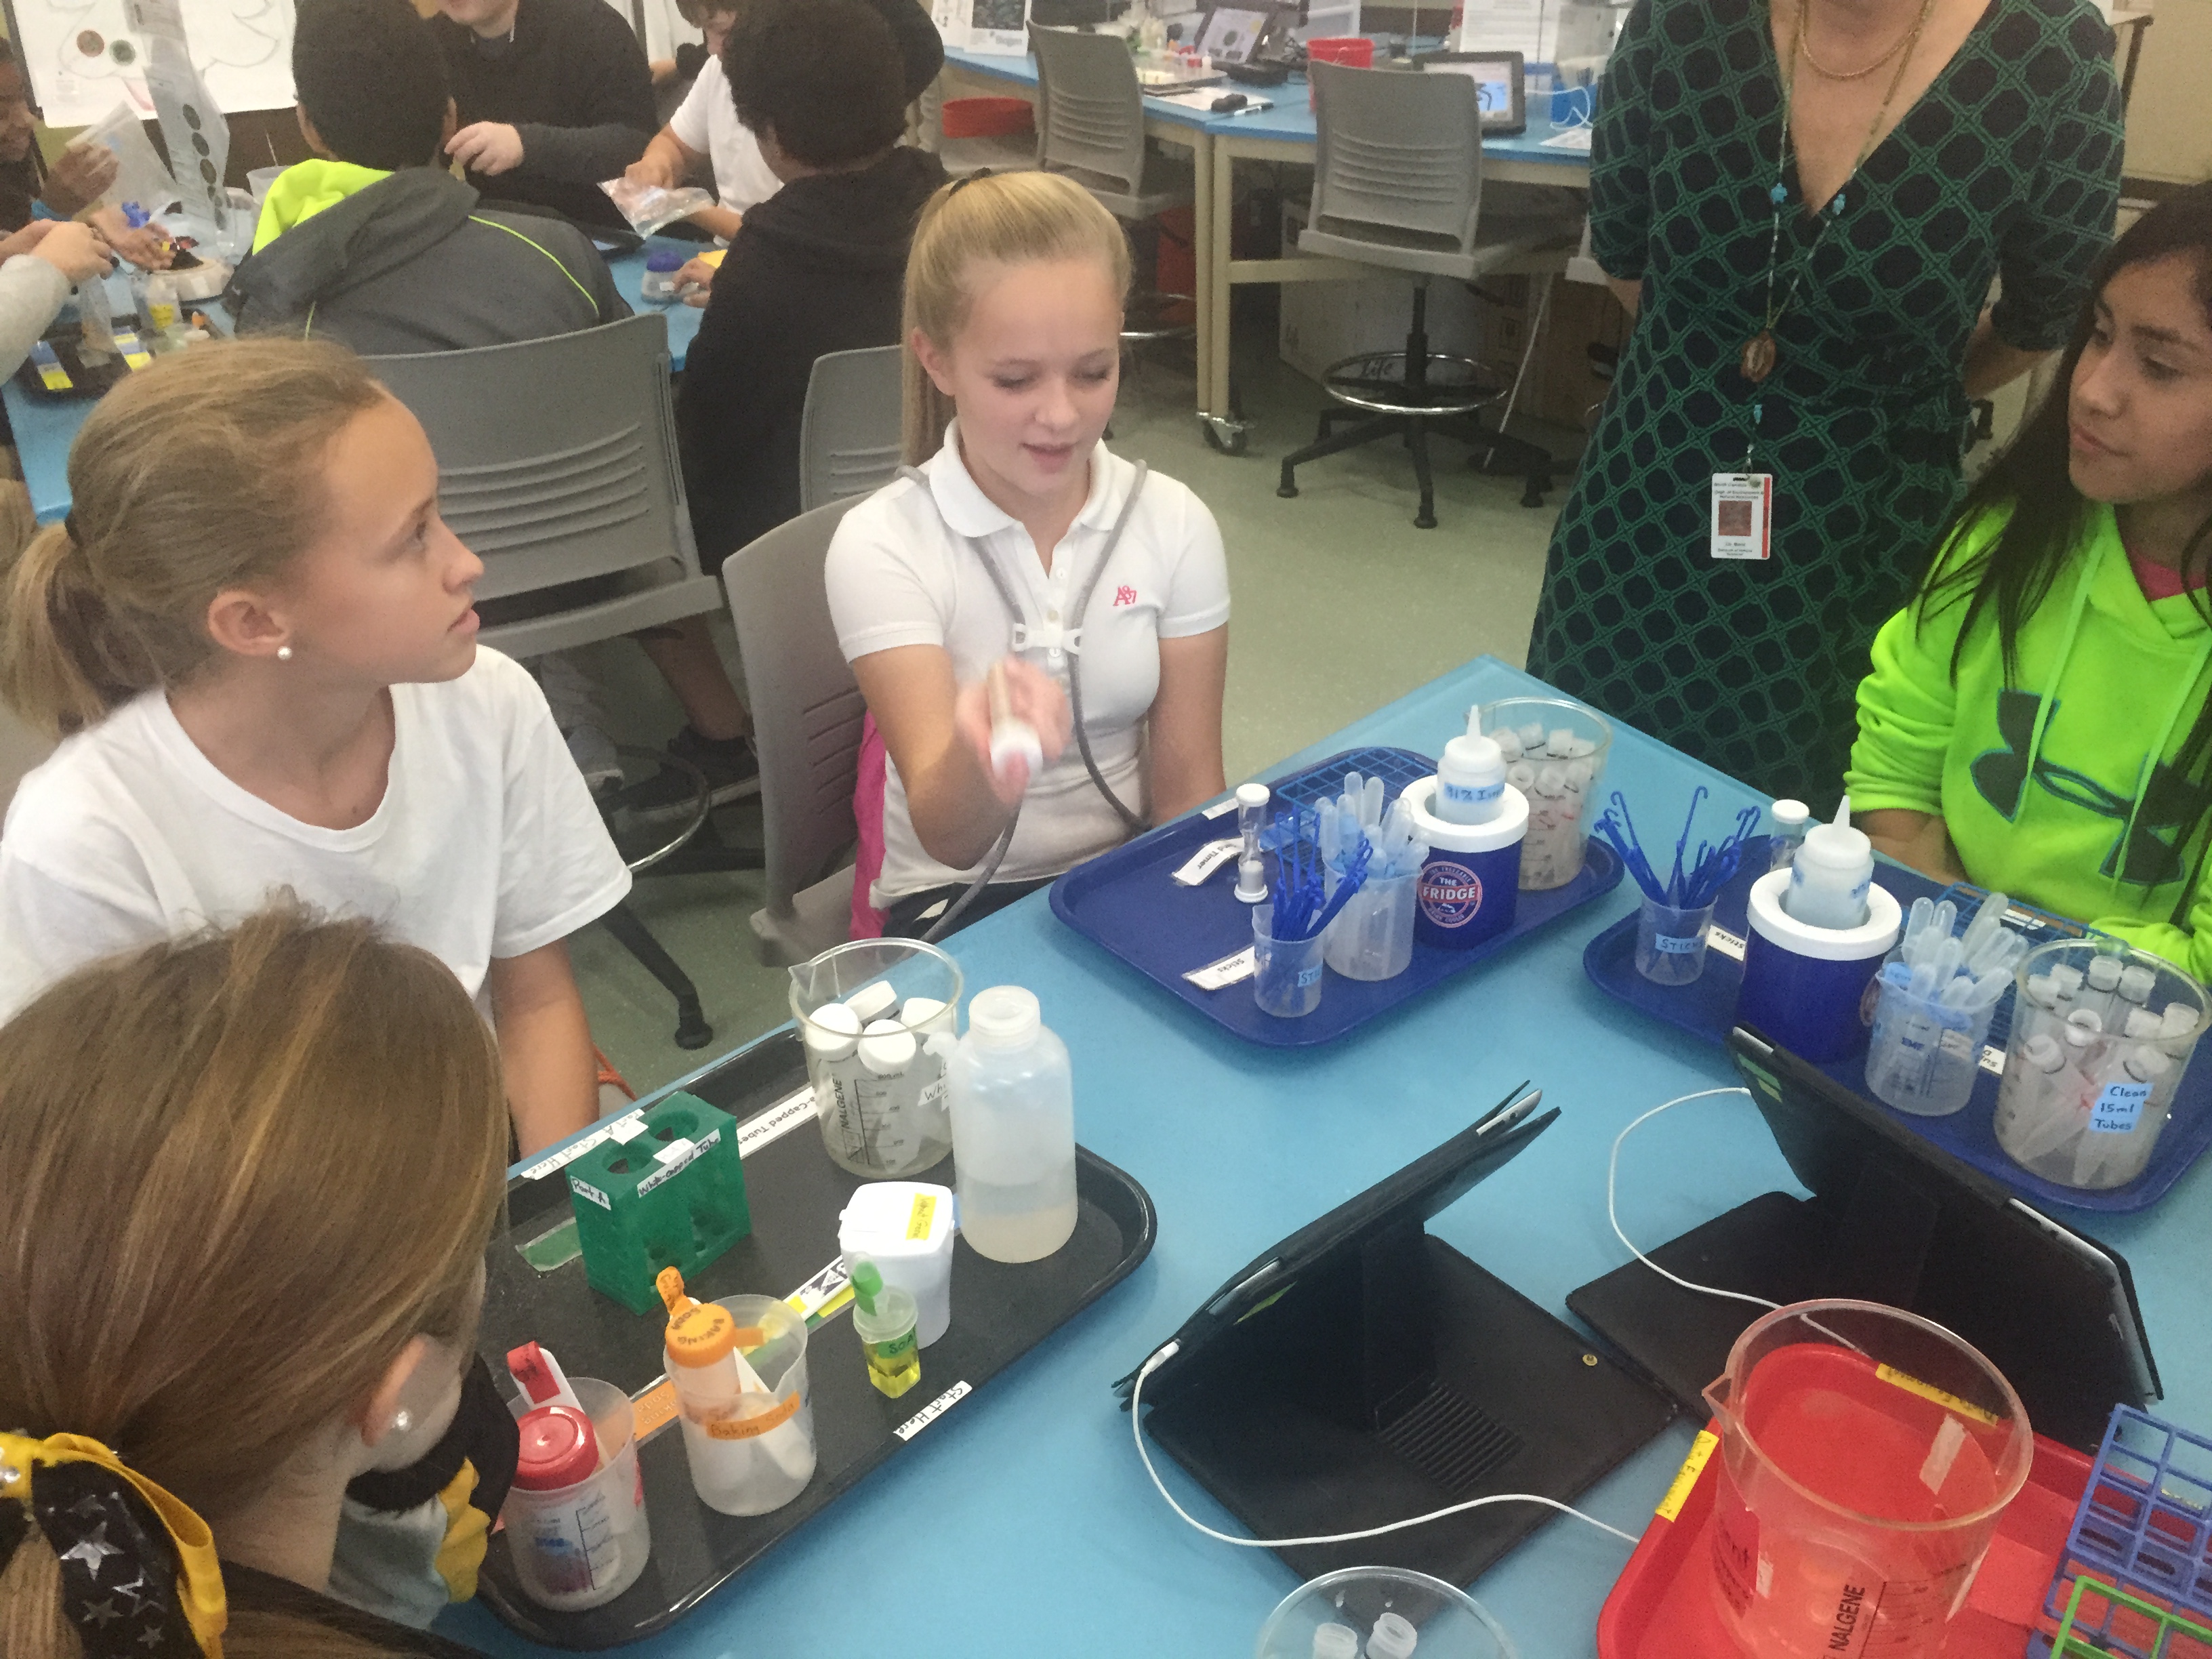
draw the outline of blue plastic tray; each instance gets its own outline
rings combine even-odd
[[[1067,871],[1050,889],[1050,904],[1061,921],[1235,1035],[1263,1046],[1295,1048],[1329,1042],[1443,981],[1516,945],[1520,939],[1613,890],[1621,878],[1620,860],[1601,839],[1591,839],[1582,873],[1562,888],[1519,894],[1513,927],[1468,951],[1441,950],[1416,942],[1407,971],[1388,981],[1357,981],[1328,973],[1316,1012],[1297,1019],[1279,1019],[1258,1010],[1250,978],[1209,993],[1182,976],[1251,944],[1251,908],[1233,898],[1234,866],[1224,867],[1195,889],[1175,883],[1170,873],[1207,842],[1235,834],[1234,811],[1212,819],[1194,813]],[[1403,749],[1372,747],[1344,751],[1274,784],[1272,805],[1309,805],[1339,791],[1348,770],[1384,778],[1388,799],[1434,770],[1433,762]]]
[[[1947,1117],[1929,1118],[1885,1110],[1934,1143],[2038,1203],[2108,1212],[2135,1212],[2154,1204],[2212,1144],[2212,1045],[2200,1044],[2178,1088],[2171,1118],[2143,1174],[2123,1187],[2092,1193],[2050,1182],[2020,1167],[1997,1145],[1992,1126],[2000,1078],[1984,1069],[1966,1108]],[[1633,966],[1636,916],[1632,914],[1593,938],[1584,951],[1585,973],[1598,988],[1641,1011],[1718,1045],[1731,1028],[1742,974],[1741,962],[1709,948],[1704,975],[1687,987],[1662,987],[1643,977]],[[1714,926],[1745,938],[1749,889],[1768,866],[1764,837],[1747,842],[1742,869],[1715,902]],[[1920,896],[1963,897],[1978,890],[1947,888],[1907,868],[1884,864],[1875,877],[1907,908]],[[1865,1087],[1863,1045],[1857,1052],[1820,1068],[1877,1106],[1881,1104]],[[2008,990],[1998,1005],[1986,1044],[2003,1051],[2008,1036],[2014,993]],[[2035,942],[2084,930],[2063,924],[2021,928]]]

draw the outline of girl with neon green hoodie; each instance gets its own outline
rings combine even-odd
[[[2129,229],[2107,254],[2053,392],[1972,490],[1914,601],[1880,630],[1857,696],[1860,728],[1846,781],[1856,818],[1879,848],[1941,880],[1965,878],[2110,932],[2212,980],[2212,885],[2205,879],[2212,828],[2212,598],[2205,586],[2212,554],[2212,184],[2171,198]]]

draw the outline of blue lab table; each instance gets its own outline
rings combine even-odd
[[[951,939],[969,993],[1003,981],[1030,987],[1073,1055],[1079,1138],[1148,1188],[1158,1210],[1157,1247],[1129,1280],[918,1435],[908,1450],[666,1632],[630,1650],[642,1659],[790,1654],[1078,1659],[1237,1659],[1295,1578],[1272,1554],[1207,1540],[1172,1516],[1147,1482],[1109,1384],[1134,1366],[1231,1273],[1266,1247],[1443,1141],[1528,1076],[1563,1115],[1524,1154],[1430,1224],[1436,1233],[1563,1319],[1567,1291],[1626,1260],[1605,1218],[1605,1162],[1613,1139],[1632,1117],[1674,1096],[1736,1080],[1720,1051],[1613,1003],[1584,978],[1583,946],[1636,901],[1626,882],[1613,895],[1328,1048],[1264,1052],[1229,1036],[1058,922],[1041,893]],[[1800,1191],[1749,1100],[1726,1097],[1686,1104],[1647,1125],[1623,1149],[1620,1218],[1639,1244],[1659,1243],[1766,1190]],[[2154,1209],[2134,1217],[2069,1216],[2130,1256],[2173,1419],[2212,1430],[2212,1294],[2202,1266],[2212,1219],[2212,1172],[2199,1165]],[[1593,1655],[1595,1620],[1628,1547],[1569,1517],[1558,1517],[1472,1587],[1532,1659]],[[1431,753],[1462,725],[1469,703],[1541,688],[1493,658],[1449,673],[1274,769],[1279,775],[1358,744],[1396,744]],[[1619,730],[1605,779],[1659,823],[1684,809],[1696,784],[1710,787],[1709,824],[1761,798],[1635,731]],[[1583,1500],[1601,1519],[1639,1534],[1689,1446],[1692,1426],[1680,1421]],[[447,1615],[453,1633],[503,1655],[536,1651],[477,1607]],[[1170,1461],[1154,1454],[1172,1491],[1208,1525],[1243,1531]]]
[[[1231,416],[1230,369],[1231,288],[1237,283],[1343,280],[1375,275],[1374,269],[1343,260],[1295,256],[1267,260],[1239,260],[1232,258],[1233,172],[1238,161],[1312,166],[1317,140],[1309,82],[1303,73],[1273,88],[1218,88],[1272,100],[1270,108],[1253,113],[1216,115],[1148,99],[1146,131],[1164,144],[1191,150],[1194,163],[1197,279],[1197,411],[1223,447],[1236,453],[1243,448],[1243,425]],[[1546,116],[1532,110],[1524,134],[1483,141],[1486,179],[1587,189],[1589,153],[1551,143],[1557,132]],[[1036,95],[1037,66],[1027,55],[1001,55],[955,49],[946,52],[946,95]]]
[[[0,390],[13,431],[34,513],[40,524],[58,520],[68,512],[71,501],[66,471],[69,451],[94,400],[47,401],[30,396],[11,374]],[[619,292],[635,311],[659,310],[666,313],[672,368],[680,373],[702,313],[701,309],[680,301],[672,304],[645,301],[639,292],[647,249],[665,246],[690,255],[704,251],[700,244],[654,239],[637,252],[611,257],[607,262]],[[118,315],[130,307],[127,289],[111,278],[111,299]],[[218,304],[198,307],[210,311],[227,325],[227,316]]]

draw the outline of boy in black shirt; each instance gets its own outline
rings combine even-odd
[[[486,197],[537,204],[584,224],[623,225],[622,216],[598,185],[619,177],[641,156],[659,125],[647,59],[626,21],[603,0],[441,0],[441,15],[433,21],[446,58],[460,125],[447,147]]]

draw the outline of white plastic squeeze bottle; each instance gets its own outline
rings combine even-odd
[[[1026,988],[1002,985],[979,992],[969,1003],[969,1027],[946,1066],[946,1079],[955,1154],[961,1232],[971,1249],[994,1261],[1025,1262],[1049,1255],[1066,1243],[1079,1218],[1071,1069],[1067,1052],[1060,1040],[1042,1024],[1039,1000]]]
[[[1437,769],[1437,787],[1432,801],[1436,817],[1450,823],[1473,824],[1488,822],[1501,810],[1506,778],[1504,757],[1498,742],[1480,732],[1480,711],[1470,711],[1466,735],[1453,738],[1446,744]]]
[[[1867,921],[1873,865],[1871,839],[1850,823],[1850,797],[1844,796],[1832,823],[1814,825],[1808,833],[1793,862],[1791,879],[1783,897],[1783,908],[1791,918],[1808,927],[1842,931],[1859,927]]]

